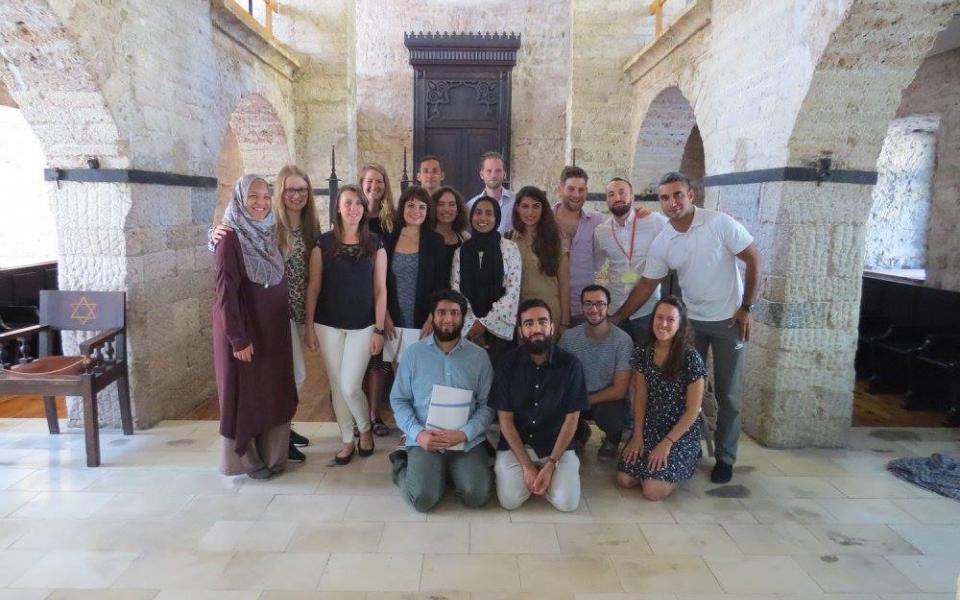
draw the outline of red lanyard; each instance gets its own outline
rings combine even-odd
[[[632,260],[633,252],[634,254],[635,235],[638,219],[635,211],[634,215],[634,219],[631,231],[630,250],[628,254],[624,247],[620,243],[618,239],[614,224],[615,219],[611,219],[610,223],[612,235],[615,242],[620,249],[624,256],[628,258],[628,262]]]

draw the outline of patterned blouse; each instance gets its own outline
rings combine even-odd
[[[288,310],[290,319],[301,325],[305,324],[305,291],[307,283],[307,267],[305,253],[306,248],[301,229],[290,229],[290,238],[291,246],[288,254],[285,259],[285,269],[288,285]]]
[[[493,304],[487,315],[479,319],[492,334],[504,340],[512,340],[516,322],[516,314],[519,304],[522,270],[522,263],[520,251],[515,242],[501,237],[501,248],[504,264],[504,282],[505,294]],[[451,271],[451,288],[460,292],[460,247],[454,255]],[[468,309],[464,319],[464,323],[462,332],[465,337],[476,319],[468,303]]]

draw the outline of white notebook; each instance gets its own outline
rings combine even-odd
[[[428,410],[426,428],[431,429],[440,429],[459,430],[465,425],[469,417],[471,407],[473,403],[473,391],[435,384],[432,389],[430,405]],[[461,443],[449,448],[449,450],[464,450],[465,444]]]

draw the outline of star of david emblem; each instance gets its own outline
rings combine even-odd
[[[86,325],[88,322],[96,319],[96,303],[89,301],[85,296],[81,296],[78,300],[71,304],[72,313],[70,319],[78,321],[82,325]]]

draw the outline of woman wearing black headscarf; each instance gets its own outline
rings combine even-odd
[[[470,211],[471,236],[455,253],[452,266],[451,287],[463,293],[468,300],[468,309],[464,321],[464,331],[468,339],[486,348],[493,361],[511,345],[516,324],[516,314],[519,301],[521,278],[521,256],[516,243],[501,237],[498,229],[501,218],[499,204],[494,199],[484,196],[476,201]]]

